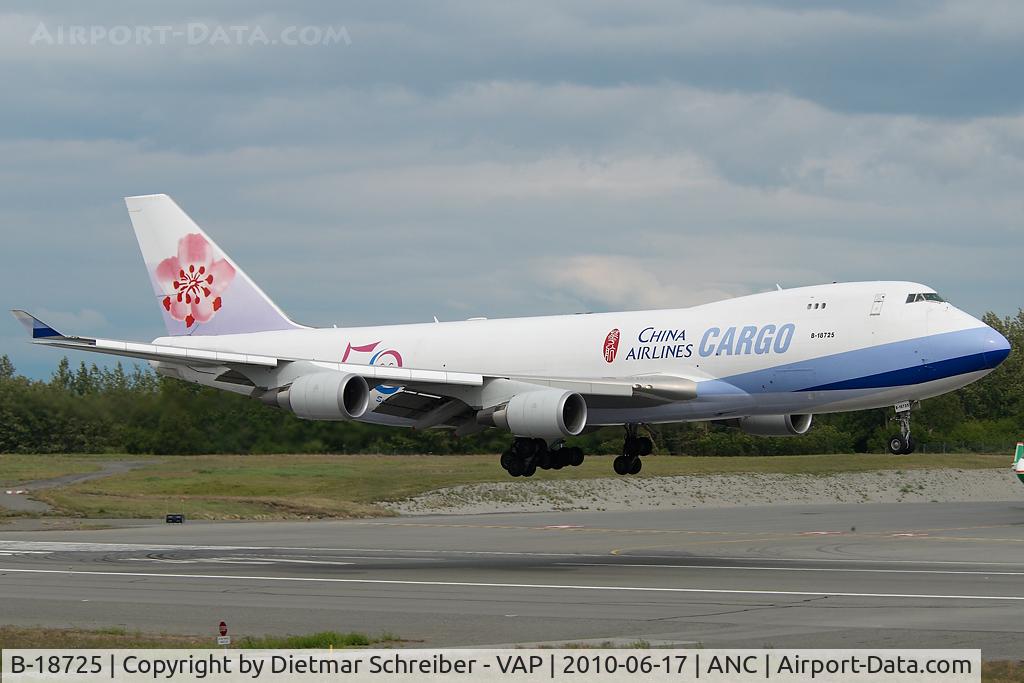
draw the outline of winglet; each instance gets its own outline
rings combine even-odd
[[[64,335],[24,310],[15,309],[11,311],[14,316],[26,329],[31,335],[33,339],[54,338],[64,338]]]

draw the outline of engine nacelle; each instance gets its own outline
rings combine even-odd
[[[796,436],[805,434],[811,427],[813,415],[809,414],[798,414],[790,415],[781,415],[751,416],[739,418],[739,428],[747,434],[762,436]]]
[[[291,411],[300,418],[310,420],[341,421],[357,419],[365,413],[369,405],[369,387],[364,378],[358,375],[335,372],[322,372],[300,376],[289,387],[277,394],[276,401],[280,407]]]
[[[535,391],[529,391],[515,395],[503,406],[478,412],[478,422],[507,430],[516,436],[553,439],[579,435],[586,426],[587,414],[586,402],[579,393],[554,389],[542,389]]]

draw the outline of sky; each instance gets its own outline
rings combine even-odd
[[[294,320],[328,326],[685,306],[764,290],[843,280],[905,279],[928,283],[967,312],[1009,315],[1024,304],[1020,265],[1024,247],[1024,4],[1013,0],[820,3],[812,0],[615,2],[288,2],[152,2],[13,2],[0,11],[0,232],[0,303],[34,312],[61,330],[109,338],[149,340],[164,332],[121,197],[149,193],[169,193]],[[10,317],[0,324],[0,348],[25,375],[46,378],[60,354],[26,344],[20,326]]]

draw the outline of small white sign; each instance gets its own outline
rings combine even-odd
[[[217,642],[218,646],[227,646],[231,644],[231,636],[226,635],[224,636],[217,636]]]

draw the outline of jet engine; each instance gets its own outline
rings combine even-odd
[[[508,431],[517,436],[553,439],[579,435],[586,425],[587,415],[587,407],[584,398],[578,393],[553,389],[541,389],[517,394],[504,405],[479,411],[477,421],[481,424],[498,427]]]
[[[738,427],[746,433],[761,436],[795,436],[805,434],[811,427],[813,415],[809,414],[750,416],[738,419]]]
[[[289,386],[276,395],[276,402],[279,407],[292,411],[299,418],[312,420],[341,421],[357,419],[365,413],[369,404],[369,388],[365,379],[358,375],[335,372],[321,372],[300,376]]]

